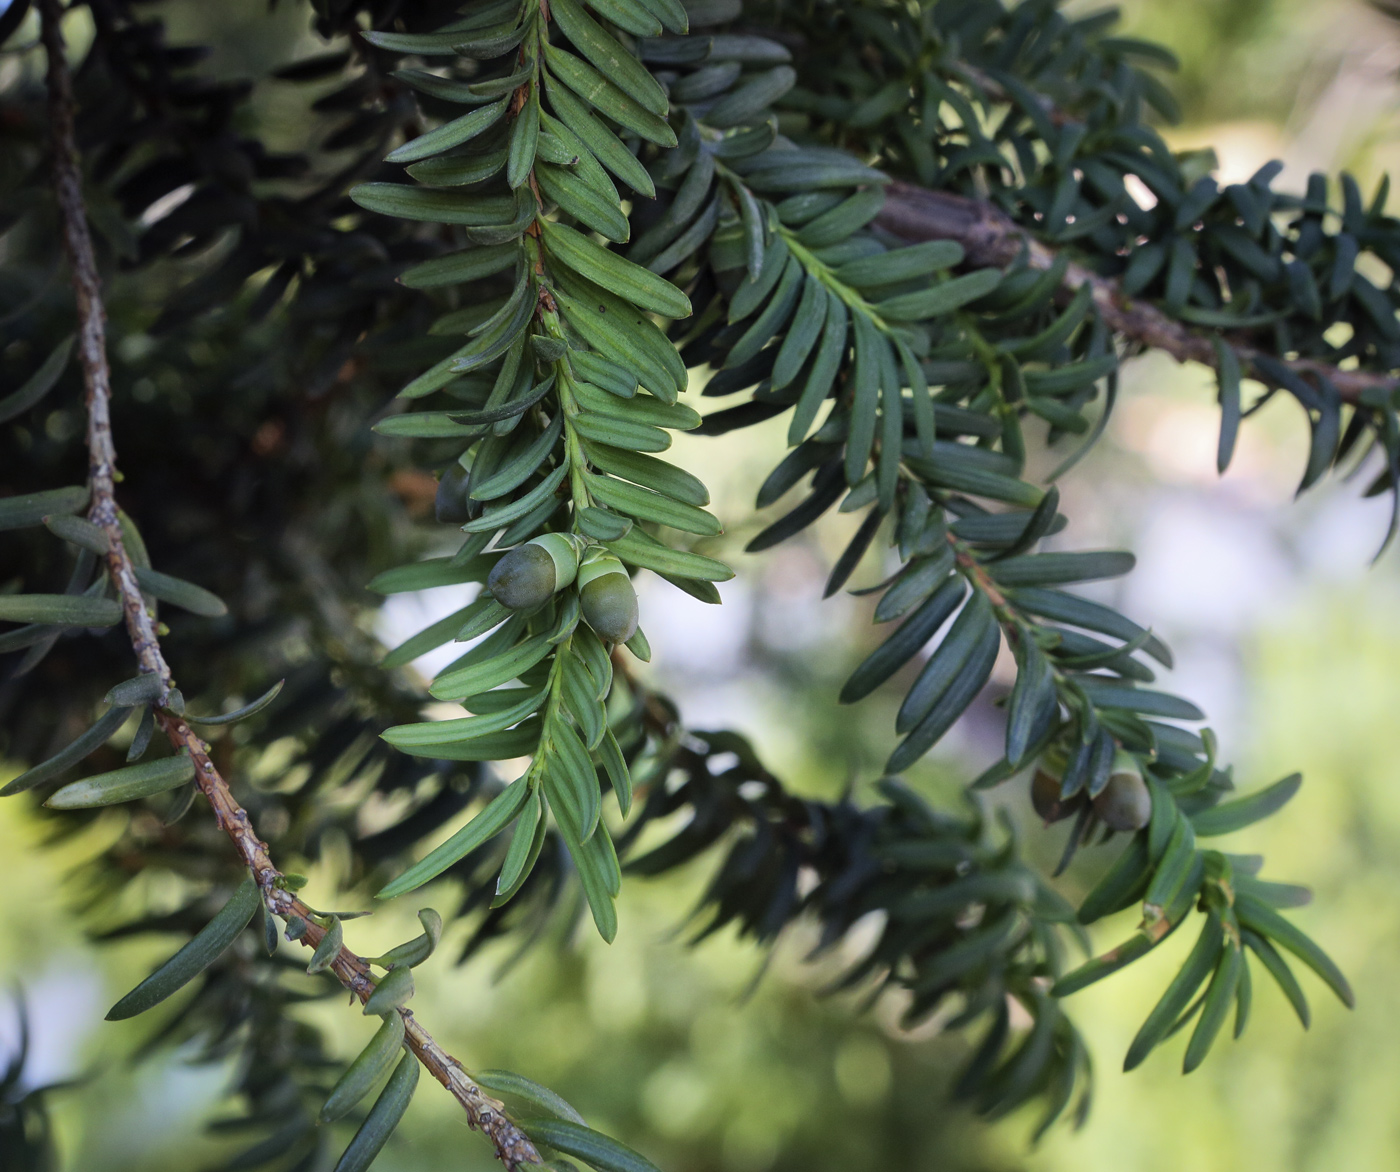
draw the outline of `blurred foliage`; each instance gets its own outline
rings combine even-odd
[[[1400,627],[1378,616],[1394,612],[1395,586],[1385,570],[1367,587],[1324,585],[1250,639],[1248,680],[1255,738],[1277,757],[1248,759],[1266,775],[1295,762],[1311,778],[1291,818],[1273,822],[1257,846],[1294,860],[1297,876],[1318,890],[1317,903],[1300,918],[1310,928],[1326,916],[1329,940],[1359,991],[1355,1015],[1319,998],[1313,1030],[1301,1034],[1280,994],[1262,988],[1250,1042],[1226,1047],[1194,1078],[1182,1080],[1171,1050],[1129,1077],[1101,1071],[1094,1116],[1081,1132],[1056,1131],[1029,1153],[1018,1125],[988,1131],[944,1098],[963,1044],[954,1037],[909,1041],[881,1029],[886,1016],[855,1017],[846,1004],[812,999],[821,977],[800,965],[801,941],[785,944],[750,1001],[741,1000],[758,966],[753,950],[720,936],[691,953],[672,935],[704,879],[705,866],[682,878],[628,885],[617,943],[607,947],[584,933],[561,953],[539,949],[499,983],[492,978],[509,945],[422,987],[422,1012],[443,1025],[446,1044],[484,1066],[525,1066],[597,1120],[671,1169],[882,1169],[896,1156],[912,1168],[1062,1172],[1121,1168],[1173,1172],[1183,1166],[1230,1172],[1249,1161],[1282,1172],[1369,1171],[1400,1159],[1388,1106],[1400,1079],[1393,974],[1400,957],[1394,860],[1400,847],[1389,732],[1400,693],[1391,665],[1400,653]],[[225,1076],[183,1065],[183,1056],[128,1070],[120,1056],[146,1027],[97,1027],[102,1010],[163,953],[157,942],[97,950],[85,944],[69,913],[62,876],[85,854],[82,843],[38,853],[43,827],[24,813],[7,811],[0,823],[0,855],[25,862],[6,872],[14,908],[0,923],[1,977],[25,981],[41,1048],[53,1044],[60,1074],[94,1068],[99,1078],[50,1097],[66,1168],[95,1172],[189,1172],[212,1154],[197,1119]],[[467,1134],[449,1101],[421,1095],[405,1127],[413,1143],[392,1146],[381,1159],[387,1172],[492,1166],[487,1150]],[[1179,957],[1168,953],[1099,988],[1081,1023],[1096,1053],[1120,1054],[1138,1025],[1141,1003],[1159,989]],[[779,1118],[801,1145],[774,1153],[761,1119]],[[1089,852],[1070,873],[1068,893],[1086,889],[1102,863]],[[340,1032],[339,1052],[348,1058],[370,1029],[355,1023]],[[77,1035],[49,1034],[44,1023],[67,1013],[79,1021]],[[385,944],[411,930],[402,916],[380,928]],[[328,1004],[317,1020],[344,1027],[342,1005]],[[1106,944],[1126,928],[1127,912],[1097,935]],[[72,975],[100,971],[100,987]],[[1050,863],[1057,843],[1047,841],[1040,862]],[[1304,638],[1297,618],[1314,615]]]
[[[1318,4],[1305,0],[1185,0],[1165,6],[1152,0],[1129,0],[1121,5],[1134,34],[1164,44],[1178,54],[1183,66],[1172,86],[1188,122],[1197,123],[1253,117],[1281,122],[1291,111],[1298,94],[1297,67],[1309,63],[1314,43],[1306,36],[1326,19],[1321,11],[1347,8],[1346,4]]]

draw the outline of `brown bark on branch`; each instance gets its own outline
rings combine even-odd
[[[142,672],[156,675],[162,681],[162,702],[172,686],[171,672],[161,653],[152,617],[147,611],[126,549],[114,494],[116,459],[110,421],[110,370],[105,349],[105,315],[91,237],[85,214],[73,124],[74,103],[70,73],[65,59],[59,6],[55,0],[44,0],[42,36],[48,59],[48,101],[53,159],[53,181],[60,212],[63,239],[76,298],[79,328],[77,348],[86,388],[87,444],[89,455],[90,520],[103,529],[108,541],[107,569],[122,605],[127,629]]]
[[[168,699],[174,681],[158,640],[154,620],[142,597],[133,563],[123,544],[119,512],[114,495],[116,455],[110,420],[111,380],[105,345],[105,317],[96,262],[86,217],[73,124],[74,101],[61,26],[62,11],[58,0],[41,0],[42,36],[48,59],[47,78],[55,190],[79,316],[78,352],[86,389],[91,499],[89,517],[108,537],[107,571],[121,601],[129,637],[143,673],[156,675],[163,684],[161,703]],[[175,750],[186,752],[195,766],[195,782],[213,809],[218,826],[227,834],[259,887],[266,909],[285,921],[298,918],[307,925],[300,941],[313,950],[326,933],[311,908],[285,887],[282,875],[210,757],[209,748],[178,715],[158,708],[157,722]],[[407,1008],[402,1009],[407,1045],[419,1061],[462,1104],[470,1125],[486,1134],[508,1170],[542,1162],[536,1148],[497,1102],[472,1081],[460,1063],[443,1049]],[[364,1003],[376,985],[368,963],[343,946],[329,967],[339,981]]]
[[[174,747],[189,753],[196,766],[196,782],[214,810],[217,825],[229,836],[254,878],[270,911],[285,921],[300,919],[307,925],[300,943],[313,950],[325,935],[325,928],[314,919],[316,912],[282,884],[283,875],[270,858],[267,848],[254,831],[247,813],[235,799],[210,758],[208,748],[186,721],[168,712],[158,712],[158,723]],[[505,1112],[503,1104],[486,1094],[469,1076],[459,1062],[444,1050],[407,1007],[398,1011],[404,1020],[407,1044],[426,1069],[458,1100],[465,1110],[470,1124],[486,1133],[508,1170],[542,1162],[534,1146]],[[368,963],[344,945],[329,967],[338,980],[364,1003],[376,986]]]
[[[886,201],[876,223],[909,242],[949,239],[962,245],[971,264],[1003,267],[1013,262],[1025,248],[1030,267],[1044,271],[1055,265],[1057,252],[1035,239],[998,208],[986,202],[951,193],[931,190],[897,180],[886,186]],[[1163,351],[1181,362],[1193,361],[1218,369],[1218,356],[1208,334],[1193,330],[1149,303],[1125,296],[1116,280],[1102,276],[1073,261],[1066,268],[1062,291],[1066,297],[1088,284],[1097,311],[1108,328],[1145,347]],[[1355,403],[1364,391],[1375,388],[1392,389],[1400,380],[1393,374],[1344,369],[1312,359],[1276,359],[1315,385],[1323,377],[1337,390],[1343,400]],[[1238,357],[1243,375],[1269,386],[1278,385],[1253,362],[1256,356],[1275,357],[1227,335],[1226,340]]]

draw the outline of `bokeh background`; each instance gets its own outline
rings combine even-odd
[[[1369,564],[1386,526],[1388,503],[1361,499],[1357,483],[1331,483],[1294,501],[1306,450],[1304,418],[1290,402],[1265,409],[1246,426],[1229,475],[1216,477],[1214,390],[1205,372],[1148,356],[1131,364],[1106,441],[1063,482],[1068,546],[1121,545],[1138,553],[1139,571],[1105,595],[1168,638],[1179,658],[1173,688],[1203,703],[1246,789],[1301,768],[1307,784],[1284,813],[1231,839],[1230,849],[1265,852],[1274,876],[1311,884],[1317,897],[1297,918],[1343,964],[1358,992],[1350,1014],[1313,981],[1314,1027],[1304,1034],[1272,985],[1257,983],[1256,1020],[1242,1043],[1221,1042],[1201,1071],[1183,1079],[1178,1038],[1130,1076],[1119,1074],[1122,1052],[1190,941],[1183,940],[1070,1002],[1097,1060],[1097,1101],[1081,1132],[1062,1125],[1032,1149],[1029,1116],[987,1126],[947,1101],[946,1088],[967,1041],[932,1030],[901,1034],[887,1006],[870,1011],[817,995],[826,973],[805,964],[799,931],[770,960],[724,934],[688,948],[685,921],[710,864],[661,882],[629,881],[622,896],[618,942],[605,947],[591,931],[558,934],[518,960],[502,949],[460,969],[436,961],[421,969],[417,1007],[468,1066],[515,1068],[560,1090],[598,1126],[637,1146],[669,1172],[815,1172],[1168,1169],[1346,1172],[1400,1167],[1400,783],[1400,551]],[[823,578],[854,525],[840,515],[766,556],[743,556],[755,490],[783,444],[780,423],[723,441],[683,438],[673,451],[710,483],[740,577],[722,588],[725,606],[710,609],[651,579],[643,588],[642,615],[655,652],[652,679],[675,696],[692,727],[736,727],[751,736],[772,768],[800,791],[827,796],[870,783],[890,745],[892,698],[840,710],[833,700],[841,678],[875,639],[867,604],[848,595],[820,603]],[[30,1080],[85,1079],[52,1099],[64,1172],[196,1172],[225,1150],[202,1131],[230,1071],[170,1053],[133,1065],[147,1022],[102,1025],[104,1009],[164,954],[158,939],[96,949],[85,940],[70,872],[108,831],[44,849],[42,827],[20,800],[0,806],[0,983],[23,986],[35,1035]],[[1301,187],[1310,170],[1351,170],[1369,193],[1385,169],[1400,170],[1400,28],[1357,0],[1127,0],[1125,31],[1166,42],[1184,63],[1174,85],[1186,118],[1166,134],[1175,148],[1216,147],[1224,182],[1244,178],[1272,157],[1287,163],[1279,187]],[[297,4],[280,5],[271,26],[259,5],[168,4],[173,25],[219,46],[221,70],[261,74],[271,62],[313,50]],[[445,1097],[427,1088],[375,1168],[390,1172],[489,1168],[493,1162]],[[984,702],[910,779],[945,796],[997,755],[1000,716]],[[1017,782],[991,798],[1011,810],[1035,859],[1051,863],[1066,831],[1034,826]],[[389,644],[451,606],[432,592],[394,602],[378,621]],[[370,952],[413,934],[408,907],[354,923],[354,942]],[[337,1003],[310,1008],[350,1057],[372,1029]],[[1062,883],[1072,898],[1093,882],[1112,852],[1086,851]],[[326,907],[340,871],[332,856],[313,872],[312,900]],[[0,997],[0,1056],[15,1043],[14,1009]],[[1131,929],[1131,912],[1094,930],[1101,948]],[[275,130],[284,114],[271,96],[255,107]],[[857,585],[876,581],[880,566],[867,564]]]

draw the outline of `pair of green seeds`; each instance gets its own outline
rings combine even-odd
[[[1116,756],[1106,786],[1093,799],[1094,814],[1112,830],[1129,832],[1141,829],[1148,824],[1151,816],[1152,800],[1137,759],[1131,754],[1120,750]],[[1031,790],[1032,804],[1037,814],[1049,823],[1061,820],[1077,812],[1085,797],[1083,791],[1069,798],[1061,798],[1061,779],[1055,762],[1042,760],[1033,778]]]
[[[626,570],[617,558],[597,547],[583,547],[579,539],[560,533],[547,533],[519,546],[502,556],[489,574],[487,587],[498,602],[511,610],[531,610],[543,604],[558,591],[576,582],[582,617],[603,640],[617,644],[626,643],[637,631],[639,618],[637,598]]]

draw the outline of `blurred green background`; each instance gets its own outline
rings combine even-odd
[[[1131,1077],[1117,1073],[1126,1045],[1190,942],[1184,939],[1069,1003],[1097,1061],[1096,1106],[1082,1132],[1062,1125],[1031,1150],[1029,1117],[987,1126],[946,1102],[946,1086],[967,1042],[933,1028],[901,1035],[891,1004],[870,1011],[816,995],[828,971],[804,965],[801,933],[785,941],[756,985],[765,958],[725,935],[690,950],[682,927],[710,863],[665,881],[626,884],[617,943],[605,947],[590,930],[545,941],[502,977],[503,950],[455,970],[444,959],[421,969],[416,1008],[468,1067],[512,1067],[558,1089],[598,1125],[639,1148],[669,1172],[872,1172],[876,1169],[963,1170],[1353,1170],[1400,1167],[1394,1104],[1400,1084],[1400,791],[1393,774],[1400,743],[1400,610],[1396,552],[1370,567],[1389,506],[1340,483],[1292,500],[1306,448],[1302,415],[1282,402],[1250,422],[1227,477],[1214,475],[1214,392],[1204,373],[1150,357],[1132,366],[1107,441],[1065,481],[1066,545],[1121,544],[1138,552],[1141,568],[1115,594],[1131,615],[1169,638],[1178,654],[1176,689],[1203,702],[1246,789],[1301,768],[1308,784],[1285,812],[1226,845],[1269,855],[1271,875],[1313,885],[1317,900],[1297,916],[1354,980],[1359,1008],[1349,1015],[1313,981],[1314,1027],[1304,1034],[1272,985],[1258,984],[1257,1022],[1241,1044],[1222,1044],[1190,1079],[1179,1075],[1181,1040],[1167,1045]],[[752,736],[771,767],[801,792],[830,796],[873,779],[888,748],[893,702],[877,697],[853,711],[835,706],[836,684],[875,637],[861,599],[818,600],[827,569],[853,524],[835,516],[800,541],[761,557],[743,556],[754,491],[782,447],[780,424],[722,441],[683,438],[674,451],[710,482],[741,577],[724,588],[726,606],[707,609],[654,580],[643,590],[643,619],[656,652],[653,679],[675,696],[692,727],[734,726]],[[64,1170],[78,1172],[195,1172],[221,1151],[200,1129],[230,1072],[167,1054],[133,1067],[128,1058],[149,1024],[102,1025],[104,1009],[167,951],[158,939],[95,949],[85,941],[70,871],[117,823],[99,821],[86,839],[45,850],[41,824],[19,800],[0,806],[0,865],[8,895],[0,927],[0,981],[23,985],[36,1036],[31,1080],[92,1076],[53,1100]],[[1124,5],[1127,31],[1167,42],[1184,61],[1176,86],[1187,120],[1169,133],[1174,146],[1216,145],[1225,177],[1240,178],[1273,156],[1288,163],[1282,186],[1301,186],[1310,169],[1352,169],[1366,189],[1400,162],[1400,29],[1357,0],[1134,0]],[[222,68],[248,72],[309,48],[297,6],[281,5],[271,37],[260,6],[166,5],[191,38],[216,30]],[[385,1172],[488,1168],[493,1161],[445,1096],[427,1088],[376,1167]],[[911,780],[945,796],[996,754],[999,715],[984,701]],[[353,924],[352,944],[369,953],[416,933],[408,905]],[[1036,860],[1053,862],[1065,832],[1033,826],[1017,785],[992,796],[1012,811]],[[372,1031],[337,1002],[309,1008],[348,1058]],[[387,608],[380,626],[389,643],[443,605],[429,594]],[[1063,883],[1072,898],[1093,882],[1107,857],[1086,851]],[[338,868],[329,858],[313,873],[312,902],[331,906]],[[1128,912],[1094,932],[1100,948],[1131,930]],[[270,98],[255,107],[282,134],[297,134]],[[0,1003],[0,1055],[14,1043],[13,1013]]]

